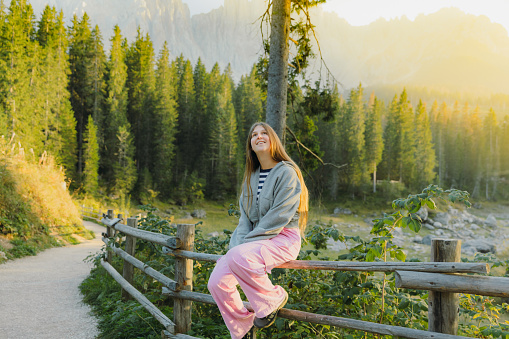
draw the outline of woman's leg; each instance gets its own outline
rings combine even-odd
[[[217,304],[225,322],[231,334],[234,339],[242,338],[249,330],[253,326],[254,316],[261,318],[265,317],[278,307],[285,298],[286,293],[282,287],[273,285],[267,274],[274,267],[296,258],[300,249],[300,236],[297,230],[285,230],[272,239],[246,243],[233,248],[219,260],[208,282],[208,288]],[[255,313],[249,312],[243,305],[236,287],[237,283],[241,286]]]
[[[294,259],[297,257],[300,249],[300,237],[298,229],[284,229],[280,234],[271,239],[258,241],[247,243],[234,247],[222,258],[238,282],[250,303],[257,317],[262,318],[268,315],[276,309],[277,309],[286,297],[286,293],[282,287],[273,285],[268,276],[272,268]]]
[[[208,288],[210,292],[217,304],[225,323],[229,330],[233,339],[238,339],[243,337],[250,329],[253,325],[255,315],[244,307],[237,288],[238,283],[236,279],[232,274],[224,259],[222,257],[217,263],[208,281]]]

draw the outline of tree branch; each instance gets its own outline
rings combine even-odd
[[[290,133],[296,142],[297,144],[301,146],[316,158],[323,166],[328,165],[335,167],[338,169],[348,166],[348,164],[338,165],[330,163],[326,163],[317,155],[307,147],[299,141],[294,132],[287,126],[286,127],[287,131]],[[300,152],[300,148],[299,151],[302,157],[302,155]]]
[[[331,75],[335,82],[341,84],[334,76],[333,74],[328,67],[327,64],[323,58],[323,57],[320,45],[314,29],[314,27],[311,23],[311,21],[309,11],[309,7],[304,8],[301,4],[297,2],[297,6],[303,11],[306,17],[307,27],[310,29],[317,44],[318,52],[319,50],[320,59],[327,70],[328,74]]]
[[[270,22],[270,17],[271,19],[270,13],[270,9],[272,5],[272,1],[270,0],[268,2],[268,3],[266,11],[257,19],[260,20],[260,30],[262,37],[262,44],[264,40],[263,27],[264,22]],[[265,55],[267,53],[267,49],[264,43],[264,51]]]

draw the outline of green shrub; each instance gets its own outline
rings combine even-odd
[[[423,330],[427,329],[428,308],[426,291],[396,289],[394,275],[369,272],[352,272],[313,270],[274,269],[270,277],[274,284],[282,285],[289,293],[287,308],[309,312],[374,322]],[[418,194],[409,196],[405,199],[398,199],[393,202],[394,212],[374,220],[371,239],[367,240],[342,234],[334,225],[319,223],[308,227],[307,238],[314,248],[300,251],[299,260],[309,260],[317,256],[321,260],[390,261],[407,261],[404,250],[392,243],[393,232],[396,227],[408,228],[416,233],[420,230],[421,220],[415,213],[424,205],[434,210],[436,201],[443,200],[462,202],[469,207],[468,193],[455,190],[444,191],[433,184]],[[123,326],[129,326],[131,338],[156,336],[163,328],[150,317],[145,317],[142,310],[133,303],[120,301],[120,287],[98,266],[81,286],[86,301],[93,305],[95,313],[100,317],[101,337],[122,338],[127,334],[119,326],[118,314],[124,319],[130,319],[131,323]],[[460,327],[460,334],[481,337],[506,337],[507,326],[494,315],[508,311],[507,306],[493,301],[488,298],[467,300],[465,295],[461,297],[461,312],[476,320]],[[369,333],[277,318],[275,326],[259,331],[261,338],[366,338],[381,337]],[[206,338],[225,339],[230,337],[216,306],[194,302],[193,307],[193,323],[190,335]],[[144,241],[137,241],[137,258],[168,276],[174,279],[174,258],[161,253],[159,247]],[[141,273],[135,277],[135,286],[171,318],[172,312],[172,301],[161,296],[161,284]],[[226,254],[231,231],[225,230],[222,236],[205,238],[197,226],[194,251],[215,254]],[[146,207],[147,217],[140,220],[139,229],[170,235],[175,235],[175,230],[169,222],[157,216],[154,208]],[[193,291],[208,294],[207,283],[215,263],[194,261]],[[348,252],[335,258],[321,257],[320,250],[325,249],[328,239],[345,242],[349,247]],[[229,215],[236,215],[234,206],[230,206]],[[120,268],[120,259],[115,259],[114,265]],[[507,265],[509,261],[494,263],[494,265]]]

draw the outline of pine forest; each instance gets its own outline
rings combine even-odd
[[[148,196],[184,204],[200,199],[224,200],[236,197],[242,179],[247,132],[254,122],[265,119],[266,75],[263,58],[235,83],[230,68],[220,69],[217,64],[208,71],[200,60],[193,65],[184,55],[173,56],[169,44],[155,52],[150,36],[139,29],[135,41],[127,41],[117,25],[112,32],[101,32],[86,14],[81,17],[73,16],[71,26],[66,28],[63,11],[47,6],[37,22],[30,4],[23,0],[15,0],[0,9],[0,134],[20,145],[29,153],[39,156],[45,152],[52,154],[64,170],[73,190],[92,196],[107,196],[121,204],[131,199],[139,201]],[[286,145],[293,159],[301,165],[313,196],[334,201],[342,197],[364,199],[375,194],[399,194],[406,189],[419,191],[431,183],[468,191],[473,197],[491,200],[509,198],[507,179],[509,175],[509,116],[502,117],[493,110],[485,111],[464,102],[422,102],[412,105],[405,90],[394,94],[391,102],[384,102],[373,92],[367,93],[361,84],[342,95],[335,84],[302,80],[291,82],[288,93]],[[104,40],[109,38],[111,49],[105,52]]]

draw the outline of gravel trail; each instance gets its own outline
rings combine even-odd
[[[49,249],[35,256],[10,261],[0,266],[0,339],[29,339],[33,338],[42,339],[46,338],[65,339],[85,339],[94,338],[98,335],[97,320],[89,314],[90,310],[89,306],[82,303],[82,299],[78,287],[90,272],[93,264],[82,262],[89,254],[95,253],[102,247],[101,234],[105,228],[90,222],[84,221],[85,227],[95,232],[96,238],[92,240],[85,240],[81,244]]]

